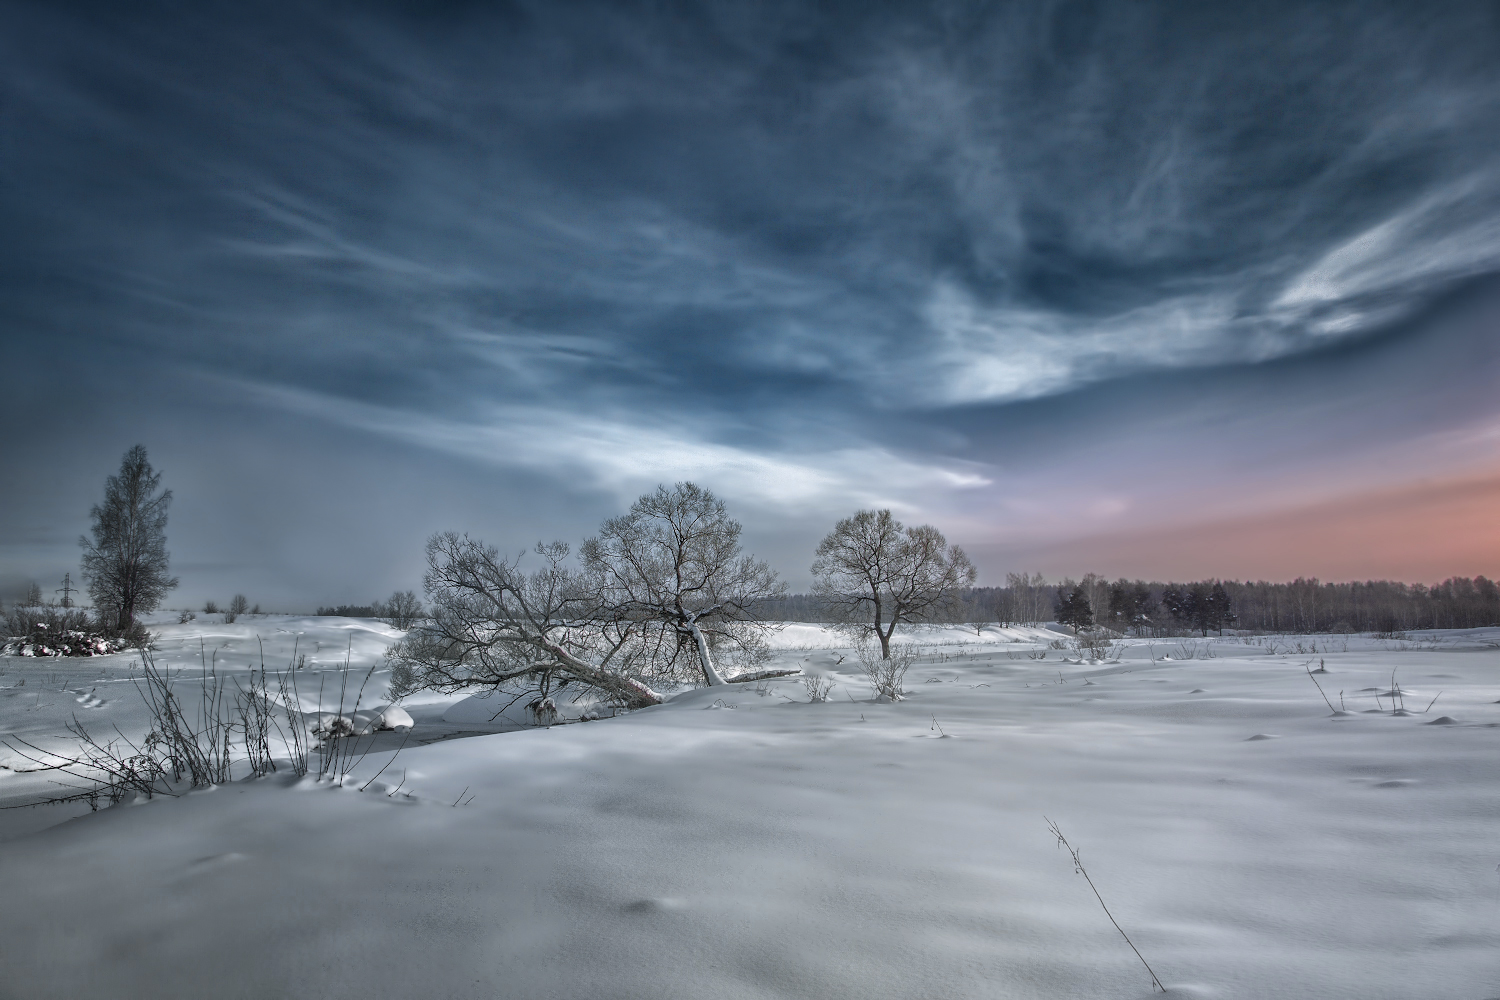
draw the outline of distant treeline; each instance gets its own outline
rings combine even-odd
[[[384,609],[373,606],[342,605],[327,607],[319,607],[314,616],[333,616],[359,618],[378,618],[384,615]]]
[[[1208,580],[1183,583],[1118,579],[1113,582],[1092,573],[1079,580],[1046,581],[1040,574],[1008,574],[1007,586],[966,588],[958,593],[949,621],[1030,624],[1056,620],[1060,606],[1080,587],[1096,624],[1147,634],[1165,634],[1194,630],[1191,622],[1171,613],[1178,595],[1210,594],[1218,584],[1228,596],[1233,628],[1273,633],[1350,632],[1389,632],[1431,628],[1470,628],[1500,624],[1500,586],[1485,577],[1449,579],[1431,586],[1390,581],[1330,583],[1300,578],[1289,583]],[[773,620],[820,622],[829,619],[817,595],[797,594],[761,605],[761,614]]]

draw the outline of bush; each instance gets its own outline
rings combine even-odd
[[[823,675],[805,674],[802,680],[804,686],[807,691],[811,703],[822,703],[827,702],[832,689],[838,683]]]
[[[1072,642],[1080,657],[1092,660],[1106,660],[1116,656],[1116,649],[1112,640],[1101,634],[1086,633],[1079,636]]]
[[[227,609],[224,613],[224,622],[227,624],[235,622],[240,615],[246,613],[248,606],[248,600],[241,594],[236,594],[231,600]]]
[[[16,606],[5,614],[5,631],[10,640],[2,646],[7,655],[32,656],[86,656],[107,655],[149,643],[150,635],[141,624],[135,623],[123,633],[115,632],[83,611],[52,606]]]
[[[904,700],[903,680],[905,674],[918,657],[917,648],[909,643],[891,644],[889,657],[882,658],[880,646],[872,642],[865,642],[856,649],[860,663],[876,692],[876,696],[891,701]]]

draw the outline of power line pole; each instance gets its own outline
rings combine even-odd
[[[69,571],[65,576],[63,583],[65,585],[54,593],[63,593],[63,598],[61,604],[64,609],[73,607],[73,603],[70,596],[72,592],[77,592],[78,588],[71,587],[71,575]]]

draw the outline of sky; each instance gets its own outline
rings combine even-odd
[[[457,529],[516,553],[545,538],[579,541],[655,485],[691,479],[725,498],[751,549],[804,590],[813,547],[841,516],[883,506],[966,547],[989,585],[1013,571],[1161,578],[1409,579],[1500,573],[1500,73],[1500,9],[1489,3],[1113,4],[86,4],[11,2],[0,8],[0,318],[6,364],[0,399],[0,597],[78,571],[78,538],[127,448],[142,443],[174,496],[168,534],[179,607],[241,593],[269,609],[307,609],[420,587],[425,538]]]

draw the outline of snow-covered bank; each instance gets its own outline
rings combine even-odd
[[[665,705],[609,720],[407,747],[367,791],[265,780],[105,811],[4,845],[0,860],[3,997],[316,996],[573,997],[1146,997],[1150,981],[1047,832],[1044,814],[1069,834],[1116,916],[1175,994],[1226,998],[1495,996],[1500,927],[1494,832],[1500,813],[1500,629],[1441,635],[1430,645],[1318,638],[1317,655],[1269,654],[1266,646],[1224,641],[1189,649],[1215,658],[1151,662],[1179,644],[1132,647],[1117,665],[1028,658],[1043,642],[968,642],[973,630],[935,633],[907,680],[908,701],[877,705],[835,636],[787,631],[780,656],[838,680],[831,702],[812,705],[796,680],[685,693]],[[1354,714],[1333,719],[1304,670],[1324,660],[1323,687]],[[1393,668],[1412,716],[1386,710]],[[361,785],[390,760],[390,751],[370,755],[355,774]]]

